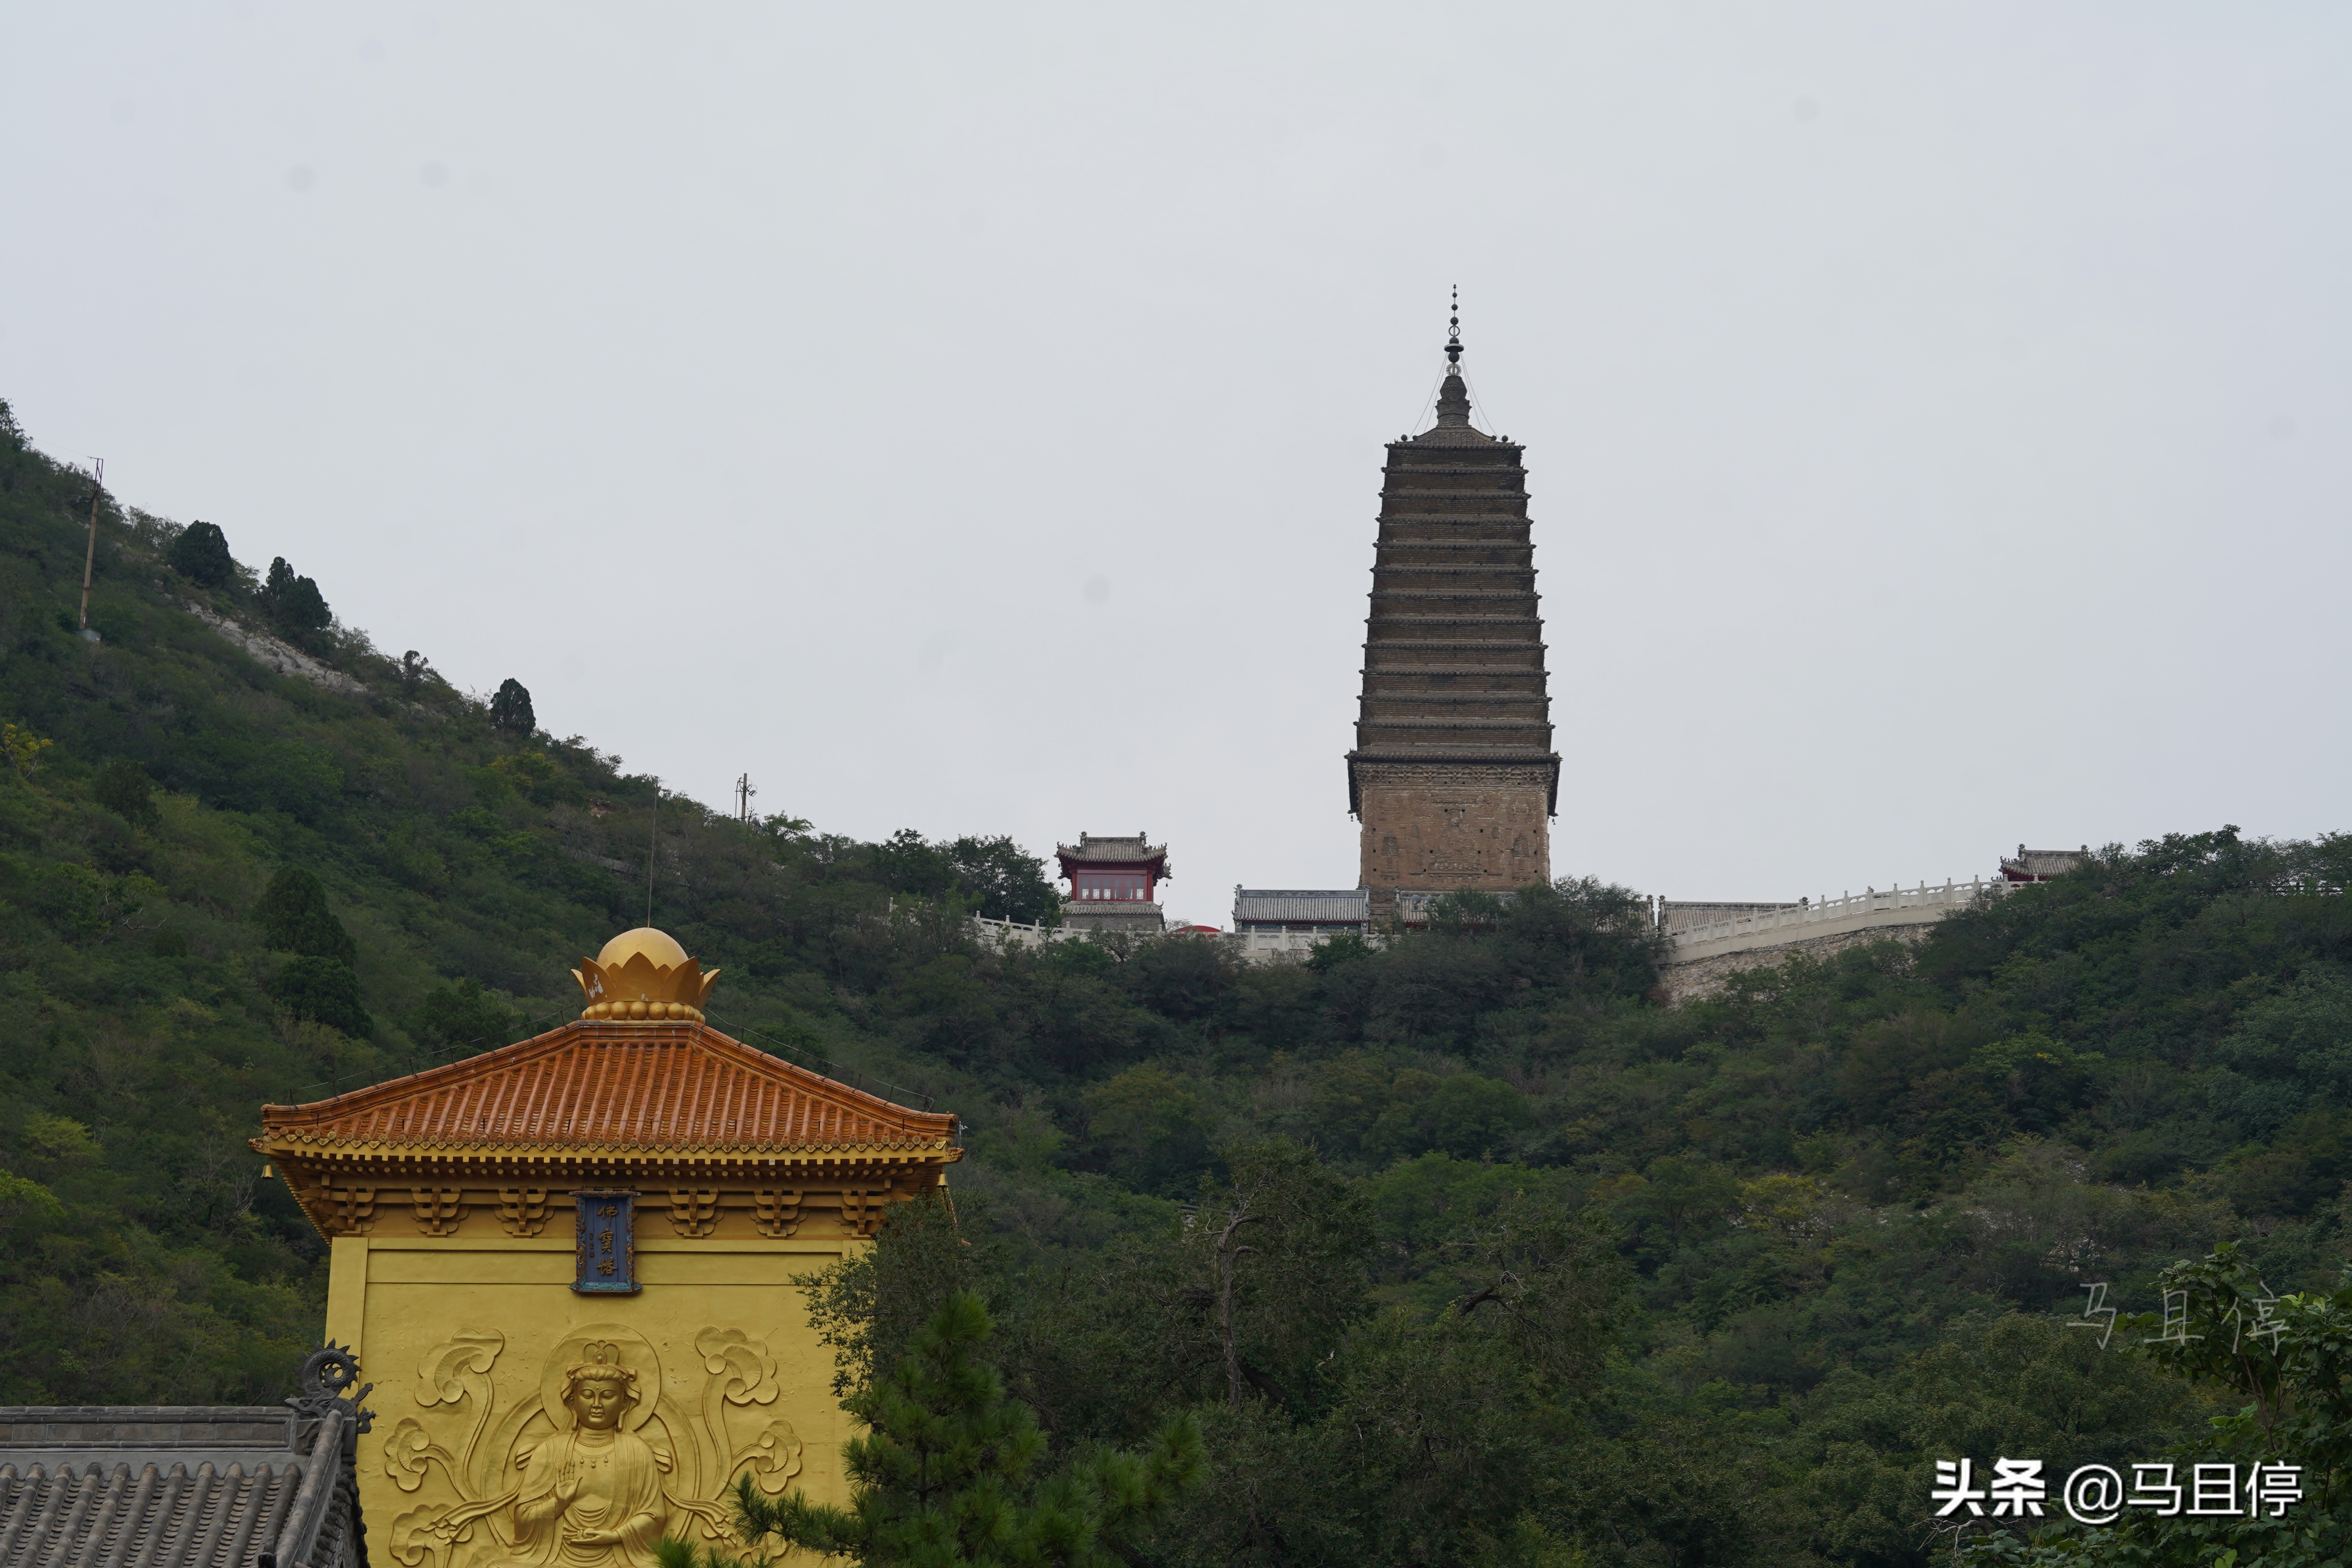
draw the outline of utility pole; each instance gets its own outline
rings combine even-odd
[[[751,801],[759,793],[746,773],[739,777],[735,787],[739,822],[748,826],[751,820]]]
[[[94,484],[89,529],[89,538],[79,609],[79,630],[87,635],[89,625],[88,610],[94,568],[95,533],[98,521],[100,503],[103,494],[103,458],[94,458]]]

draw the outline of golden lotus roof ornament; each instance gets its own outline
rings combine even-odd
[[[596,959],[582,959],[582,968],[572,971],[587,1002],[583,1019],[628,1022],[704,1021],[701,1008],[720,972],[715,969],[706,975],[673,937],[646,926],[624,932],[607,942]]]

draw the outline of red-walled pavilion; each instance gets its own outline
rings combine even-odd
[[[1168,879],[1166,847],[1150,846],[1146,836],[1100,837],[1082,831],[1078,844],[1056,846],[1061,872],[1070,884],[1063,907],[1064,923],[1082,929],[1133,931],[1158,933],[1165,925],[1156,893],[1158,882]]]

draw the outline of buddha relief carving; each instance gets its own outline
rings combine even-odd
[[[644,1401],[635,1372],[618,1363],[616,1347],[605,1342],[587,1346],[591,1360],[569,1366],[561,1400],[570,1428],[526,1458],[529,1472],[512,1504],[517,1551],[498,1568],[656,1568],[651,1547],[660,1537],[667,1513],[658,1465],[650,1447],[624,1423]]]
[[[383,1474],[419,1504],[393,1520],[391,1555],[406,1568],[656,1568],[652,1546],[665,1534],[723,1541],[728,1533],[725,1497],[739,1475],[776,1495],[802,1470],[802,1443],[789,1422],[766,1413],[778,1400],[774,1362],[762,1341],[740,1329],[705,1328],[694,1340],[705,1382],[695,1409],[672,1397],[654,1346],[624,1324],[597,1324],[570,1331],[544,1359],[533,1395],[501,1410],[495,1370],[507,1346],[495,1330],[459,1334],[437,1345],[420,1366],[413,1396],[416,1413],[403,1415],[383,1447]]]

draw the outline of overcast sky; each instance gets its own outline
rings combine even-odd
[[[2287,837],[2348,827],[2345,586],[2352,557],[2352,9],[2339,5],[16,5],[0,22],[0,388],[37,445],[68,461],[100,454],[126,501],[222,526],[242,561],[285,555],[387,652],[418,648],[465,689],[521,679],[541,719],[716,806],[748,771],[758,805],[855,836],[1011,832],[1024,845],[1142,828],[1171,846],[1171,912],[1224,925],[1233,886],[1352,886],[1358,859],[1345,788],[1384,441],[1424,424],[1454,283],[1484,425],[1526,443],[1562,778],[1553,867],[1679,898],[1776,898],[1990,872],[1999,852],[2219,826]]]

